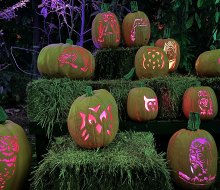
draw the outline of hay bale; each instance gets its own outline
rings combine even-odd
[[[108,147],[91,150],[88,150],[80,148],[71,140],[69,136],[58,137],[53,142],[48,152],[38,167],[34,171],[31,186],[33,190],[43,189],[58,190],[79,190],[83,189],[88,190],[98,189],[103,190],[127,190],[131,189],[136,190],[148,189],[155,190],[161,189],[166,190],[172,189],[171,180],[166,161],[164,158],[164,153],[156,153],[153,135],[148,132],[136,132],[131,133],[127,132],[125,133],[119,133],[114,141]]]

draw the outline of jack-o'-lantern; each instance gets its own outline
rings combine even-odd
[[[121,37],[120,31],[120,27],[117,16],[113,13],[109,11],[107,11],[107,4],[104,3],[102,7],[102,10],[103,12],[96,15],[92,23],[92,40],[96,48],[114,48],[119,46]]]
[[[38,69],[41,74],[44,74],[49,76],[62,77],[66,77],[76,79],[86,79],[91,78],[94,72],[95,66],[95,61],[93,55],[86,49],[82,47],[74,45],[69,44],[71,43],[62,44],[64,43],[61,43],[57,44],[51,44],[47,46],[46,46],[40,51],[37,62]]]
[[[158,47],[146,46],[142,46],[137,52],[135,56],[135,68],[136,74],[139,79],[144,78],[151,78],[155,77],[168,75],[169,67],[168,57],[167,57],[166,53],[162,49]]]
[[[194,87],[191,87],[186,90],[184,94],[183,99],[182,106],[183,112],[186,118],[189,118],[189,113],[192,112],[196,112],[200,113],[201,120],[210,120],[214,118],[217,115],[218,111],[218,107],[217,98],[212,88],[207,86],[198,86]]]
[[[178,131],[173,135],[169,141],[167,151],[167,157],[169,166],[171,170],[171,174],[173,178],[177,185],[181,186],[185,190],[204,190],[209,188],[215,181],[216,176],[217,172],[217,164],[218,156],[216,144],[211,134],[204,130],[199,129],[200,122],[199,117],[199,113],[195,113],[191,112],[189,118],[188,126],[187,129],[182,129]]]
[[[106,146],[113,141],[117,133],[119,125],[118,112],[118,108],[116,102],[114,98],[107,90],[103,89],[96,90],[92,91],[92,89],[89,85],[86,90],[86,94],[79,97],[74,101],[70,109],[68,117],[68,129],[71,136],[76,143],[80,146],[86,148],[93,148],[102,147]]]
[[[211,77],[220,76],[220,49],[214,49],[216,50],[207,51],[200,54],[196,61],[195,66],[196,71],[198,76],[204,76]]]
[[[164,50],[168,57],[169,63],[169,72],[174,72],[178,68],[180,60],[180,48],[178,42],[173,39],[169,38],[165,39],[159,39],[155,42],[155,46],[162,48]]]
[[[127,102],[127,112],[130,118],[133,120],[141,122],[144,121],[152,120],[156,118],[158,113],[158,102],[157,97],[155,93],[151,88],[145,87],[139,87],[131,89],[128,95]]]
[[[22,127],[9,120],[7,120],[7,116],[1,106],[0,109],[0,190],[20,190],[23,186],[26,179],[31,162],[31,148],[26,135]]]
[[[150,24],[149,20],[147,16],[144,12],[140,11],[138,11],[137,2],[135,1],[131,1],[131,10],[132,12],[127,14],[123,20],[122,27],[122,32],[125,45],[129,47],[134,46],[140,46],[147,45],[148,42],[150,38],[150,34],[151,32],[150,28]]]

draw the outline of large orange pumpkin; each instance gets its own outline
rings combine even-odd
[[[195,66],[196,71],[198,76],[204,76],[211,77],[220,76],[220,49],[216,49],[216,50],[207,51],[200,54],[196,61]]]
[[[142,46],[137,52],[135,56],[135,68],[136,74],[139,79],[144,78],[150,78],[168,75],[169,69],[169,65],[168,58],[166,54],[162,49],[158,47],[146,46]]]
[[[26,179],[31,163],[31,148],[26,135],[22,127],[7,119],[7,116],[1,106],[0,109],[0,190],[19,190],[23,189],[24,182]]]
[[[196,112],[200,113],[201,120],[208,120],[212,119],[217,115],[218,111],[218,104],[216,95],[212,88],[207,86],[197,86],[195,87],[191,87],[186,90],[183,97],[182,108],[184,114],[186,118],[189,118],[189,113],[192,112]]]
[[[79,97],[75,100],[71,106],[68,117],[68,129],[71,136],[76,143],[80,146],[86,148],[94,148],[106,146],[113,141],[117,133],[119,125],[118,112],[118,108],[116,102],[114,98],[107,90],[103,89],[96,90],[92,91],[92,89],[89,85],[86,90],[86,94]]]
[[[204,130],[199,129],[200,122],[199,118],[199,114],[191,112],[190,115],[188,124],[187,129],[182,129],[178,131],[173,135],[169,141],[167,151],[167,157],[169,166],[171,169],[171,173],[173,178],[175,182],[185,190],[203,190],[207,189],[215,182],[217,170],[217,164],[218,156],[216,144],[211,134]]]
[[[180,59],[180,48],[178,42],[173,39],[169,38],[165,39],[159,39],[155,42],[155,46],[162,48],[164,50],[168,57],[169,63],[169,72],[173,72],[176,71],[179,65]]]
[[[46,46],[40,51],[37,62],[37,66],[40,73],[45,75],[59,77],[66,77],[76,79],[86,79],[91,78],[94,72],[95,68],[95,62],[94,57],[91,53],[91,52],[84,48],[79,46],[73,45],[69,43],[61,43],[57,44],[51,44],[47,46]]]
[[[150,24],[149,20],[147,16],[144,12],[140,11],[138,11],[137,4],[135,7],[131,6],[132,8],[132,12],[127,14],[123,20],[122,27],[122,32],[125,45],[129,47],[134,46],[140,46],[147,45],[148,41],[149,42],[151,30],[150,28]],[[131,3],[135,4],[134,0],[133,2],[132,0]]]
[[[117,16],[113,13],[109,11],[105,12],[103,12],[96,15],[92,23],[92,40],[96,48],[114,48],[119,46],[121,37],[120,31],[120,27]]]
[[[156,118],[158,113],[158,102],[157,97],[155,93],[151,88],[145,87],[139,87],[131,89],[128,95],[127,102],[127,112],[130,118],[133,120],[141,122],[144,121],[152,120]]]

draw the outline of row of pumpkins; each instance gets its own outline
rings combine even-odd
[[[90,79],[94,75],[95,67],[95,59],[91,52],[84,48],[76,45],[71,45],[70,41],[67,43],[51,44],[45,47],[40,51],[37,62],[38,69],[41,74],[54,77],[66,77],[74,79]],[[154,46],[142,46],[137,52],[135,56],[134,65],[136,74],[139,79],[146,78],[150,78],[167,75],[172,72],[176,71],[179,64],[180,56],[180,49],[178,43],[173,39],[158,39]],[[198,58],[195,65],[195,68],[199,76],[220,76],[220,49],[216,49],[218,50],[213,50],[202,53]]]
[[[189,114],[189,120],[187,129],[182,129],[176,132],[171,138],[168,145],[167,153],[167,157],[172,176],[176,183],[181,186],[186,190],[193,189],[203,190],[208,188],[215,181],[217,170],[217,148],[214,139],[207,131],[199,129],[201,108],[207,114],[212,110],[217,114],[217,104],[214,93],[210,87],[192,87],[187,90],[184,96],[186,99],[186,110],[191,112]],[[107,146],[115,139],[119,128],[118,108],[114,97],[106,89],[93,90],[91,86],[87,86],[85,94],[75,99],[70,108],[67,120],[67,125],[69,133],[72,138],[80,147],[87,148],[95,148]],[[0,112],[0,178],[1,190],[9,190],[13,189],[17,190],[21,188],[31,164],[31,148],[24,130],[18,125],[8,120],[3,109],[1,107]],[[157,111],[155,98],[156,94],[149,88],[143,87],[133,89],[129,92],[128,99],[128,109],[137,120],[146,114],[149,110],[148,116],[152,117],[154,111]],[[204,101],[204,105],[199,105],[195,105],[200,101]],[[151,97],[146,101],[148,95]],[[199,111],[199,113],[193,111]]]

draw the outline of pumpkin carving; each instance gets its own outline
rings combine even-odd
[[[95,67],[95,63],[93,55],[89,51],[82,47],[74,45],[69,44],[71,43],[62,44],[64,43],[61,43],[57,44],[51,44],[47,46],[46,46],[40,51],[37,62],[37,66],[40,73],[43,74],[50,76],[61,77],[66,77],[76,79],[86,79],[91,78],[94,72]]]
[[[207,51],[200,54],[196,61],[195,66],[196,71],[198,76],[204,76],[211,77],[220,76],[220,49],[214,49],[216,50]]]
[[[199,117],[199,113],[195,113],[191,112],[188,123],[187,129],[182,129],[178,131],[173,135],[169,141],[167,151],[167,157],[169,166],[171,169],[171,173],[173,178],[175,182],[185,190],[201,190],[208,189],[214,182],[216,177],[217,169],[217,162],[218,156],[216,144],[211,134],[204,130],[199,129],[200,122]]]
[[[217,115],[218,111],[218,107],[217,98],[213,89],[207,86],[197,86],[195,87],[191,87],[186,90],[184,94],[183,99],[182,106],[183,112],[186,118],[189,118],[189,114],[191,111],[200,113],[201,120],[208,120],[212,119]]]
[[[140,46],[147,45],[148,41],[149,42],[151,30],[150,29],[150,24],[149,20],[147,16],[144,12],[140,11],[138,11],[137,2],[133,1],[131,1],[131,4],[132,12],[127,14],[123,20],[122,27],[122,32],[125,45],[129,47],[134,46]]]
[[[135,68],[136,74],[139,79],[144,78],[151,78],[155,77],[168,75],[169,67],[168,57],[167,57],[166,53],[162,49],[158,47],[146,46],[142,46],[137,52],[135,56]]]
[[[152,120],[156,118],[158,113],[158,102],[157,97],[155,93],[151,88],[145,87],[139,87],[131,89],[128,95],[127,102],[127,112],[130,118],[133,120],[141,122],[144,121]]]
[[[180,60],[180,48],[178,42],[173,39],[169,38],[165,39],[159,39],[155,42],[155,46],[162,48],[164,50],[168,57],[169,63],[169,72],[175,72],[178,67]]]
[[[31,149],[26,135],[22,127],[9,120],[7,120],[7,116],[1,106],[0,109],[0,190],[21,190],[24,182],[27,176],[28,172],[31,162]]]
[[[96,48],[114,48],[119,46],[120,40],[121,39],[120,32],[120,27],[117,16],[113,13],[107,10],[108,5],[104,3],[102,7],[102,10],[103,12],[96,15],[92,23],[92,40]]]
[[[92,91],[92,89],[89,85],[86,90],[86,94],[79,97],[74,101],[70,109],[68,117],[68,129],[71,136],[76,143],[80,146],[84,148],[94,148],[107,146],[108,144],[112,142],[116,135],[119,127],[118,110],[117,105],[114,98],[107,90],[103,89],[96,90]]]

